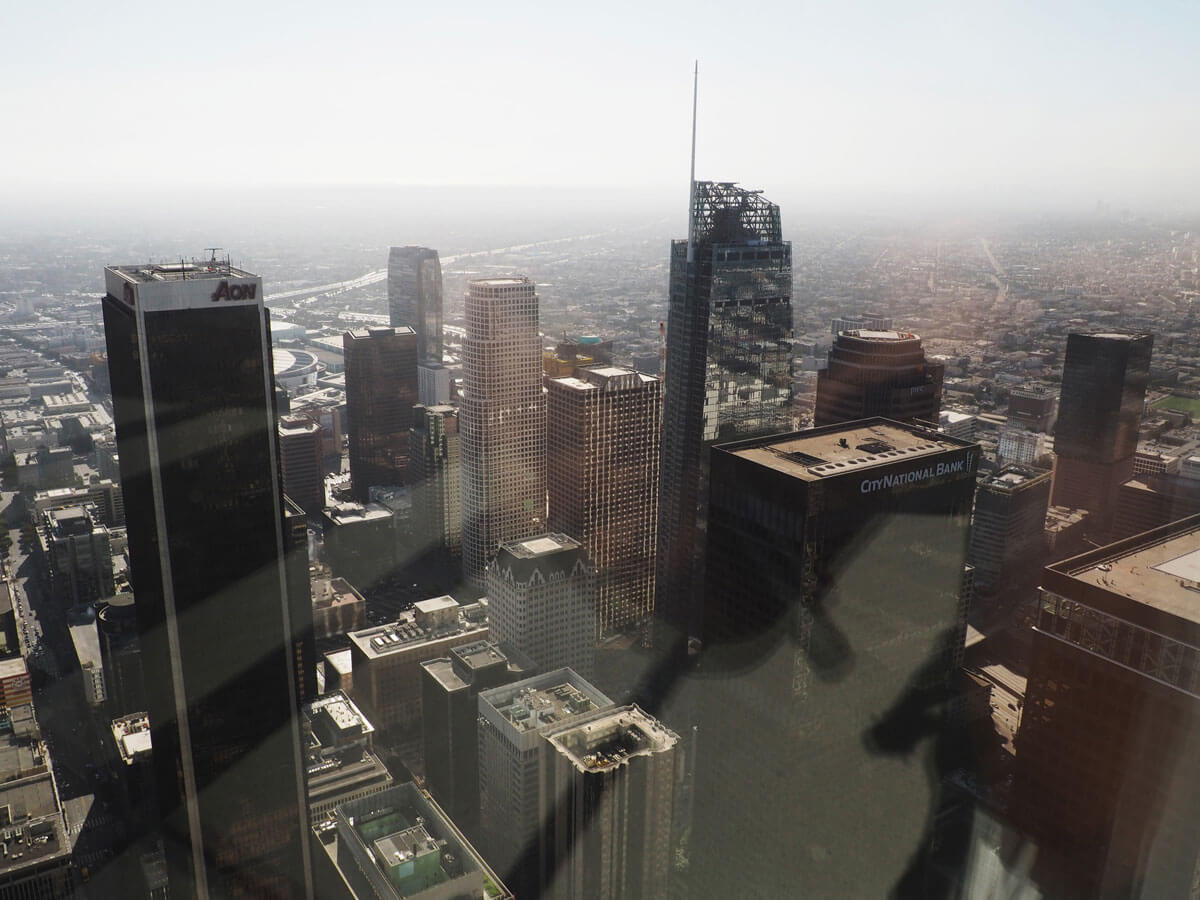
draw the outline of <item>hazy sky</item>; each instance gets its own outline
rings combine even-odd
[[[884,2],[870,3],[599,3],[397,2],[367,6],[342,2],[72,3],[46,0],[8,4],[0,19],[7,38],[0,62],[0,201],[57,187],[87,192],[132,184],[494,184],[671,186],[686,182],[693,58],[701,67],[698,176],[817,196],[924,195],[1101,199],[1117,204],[1150,198],[1200,210],[1200,104],[1197,100],[1200,4],[1193,2],[1126,3]]]

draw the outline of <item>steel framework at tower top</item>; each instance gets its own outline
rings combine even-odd
[[[695,182],[693,194],[693,244],[729,243],[747,241],[763,241],[778,242],[783,240],[779,207],[761,196],[761,192],[739,188],[734,182]]]

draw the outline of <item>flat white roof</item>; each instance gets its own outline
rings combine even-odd
[[[450,608],[459,606],[458,602],[451,596],[445,596],[437,597],[415,602],[413,607],[423,613],[430,613]]]
[[[129,733],[122,737],[122,743],[127,757],[131,757],[140,752],[150,752],[152,748],[152,743],[151,732],[147,730],[137,732]]]
[[[541,537],[521,542],[521,546],[531,553],[537,554],[551,552],[561,549],[562,545],[557,541],[549,537]]]
[[[1193,582],[1200,582],[1200,550],[1195,550],[1151,567],[1163,573],[1186,579]]]

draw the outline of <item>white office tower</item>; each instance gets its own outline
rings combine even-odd
[[[465,581],[482,589],[485,570],[502,543],[544,531],[546,499],[545,437],[545,402],[542,389],[540,341],[538,331],[538,300],[533,281],[523,276],[472,280],[465,297],[466,336],[463,341],[463,388],[460,409],[462,464],[463,570]]]
[[[684,761],[678,735],[634,705],[594,712],[542,733],[555,752],[547,755],[542,775],[541,818],[545,825],[541,858],[546,874],[538,895],[559,900],[618,900],[622,898],[658,898],[670,896],[673,853],[674,814]]]
[[[597,583],[595,571],[589,566],[580,543],[563,534],[543,534],[524,540],[504,543],[487,571],[488,606],[493,639],[515,648],[530,658],[543,671],[569,666],[586,678],[592,677],[595,660],[595,610]]]

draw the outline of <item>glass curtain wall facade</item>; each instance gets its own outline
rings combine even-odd
[[[259,278],[226,265],[216,271],[182,265],[108,268],[103,310],[140,641],[163,839],[172,894],[227,897],[305,897],[311,883],[293,646],[307,630],[288,603],[283,496],[280,490],[268,325]]]
[[[388,302],[391,327],[410,326],[417,332],[419,361],[423,364],[443,362],[443,287],[442,274],[438,252],[434,249],[414,246],[390,247],[388,265]]]
[[[413,407],[417,402],[417,337],[412,327],[376,327],[345,332],[343,337],[349,446],[349,462],[354,496],[360,503],[368,502],[370,486],[394,486],[408,483],[410,429],[413,421]]]
[[[677,643],[696,633],[699,620],[698,585],[695,575],[703,561],[704,513],[707,502],[707,447],[715,440],[725,441],[790,430],[792,397],[789,340],[792,332],[792,267],[790,242],[783,241],[779,208],[755,192],[728,183],[696,182],[693,194],[693,229],[690,239],[672,242],[667,337],[655,615],[660,643]]]

